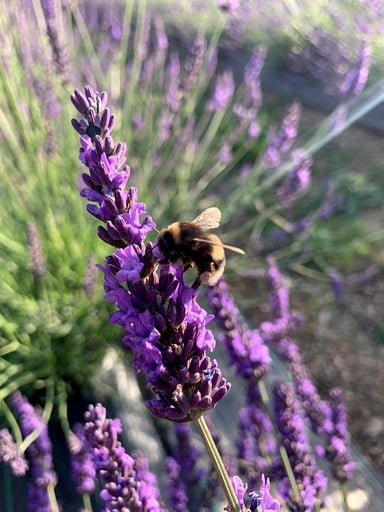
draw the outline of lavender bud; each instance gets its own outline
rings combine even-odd
[[[46,271],[46,266],[45,261],[42,250],[40,238],[37,229],[36,224],[32,222],[28,224],[28,246],[33,275],[38,279],[41,279],[44,275]]]
[[[11,435],[7,429],[2,429],[0,432],[0,460],[9,465],[14,476],[21,476],[25,474],[28,468],[28,464],[24,457],[20,452],[17,444],[13,440]]]

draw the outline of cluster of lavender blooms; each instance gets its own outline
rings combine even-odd
[[[20,452],[18,444],[14,441],[12,436],[8,430],[5,428],[0,431],[0,461],[1,461],[10,466],[12,473],[16,476],[23,476],[26,472],[28,468],[28,464],[26,460]]]
[[[301,48],[299,43],[290,54],[288,59],[290,67],[293,71],[306,74],[320,80],[328,93],[345,98],[359,94],[365,87],[369,74],[371,65],[372,41],[376,33],[378,25],[377,9],[376,2],[366,2],[362,0],[364,6],[346,14],[345,6],[329,5],[324,7],[326,15],[330,18],[327,28],[320,26],[312,26],[310,32],[306,34],[305,40]]]
[[[139,453],[128,454],[119,440],[119,434],[123,431],[119,418],[109,419],[105,408],[100,404],[90,405],[84,415],[84,423],[75,425],[70,433],[69,443],[71,454],[71,475],[78,493],[84,496],[93,494],[96,489],[96,478],[100,483],[99,495],[105,512],[132,510],[143,512],[164,512],[168,510],[162,502],[156,477],[149,469],[147,460]],[[28,463],[7,429],[0,430],[0,460],[10,466],[13,475],[17,476],[28,475],[28,496],[27,509],[31,511],[48,512],[60,509],[54,490],[57,480],[53,465],[52,446],[48,433],[48,427],[40,412],[32,406],[24,396],[17,392],[11,398],[12,409],[17,414],[23,437]],[[200,455],[191,442],[189,425],[184,423],[176,423],[179,451],[176,458],[170,457],[165,461],[168,474],[168,498],[173,510],[182,512],[187,509],[188,498],[185,483],[188,474],[187,484],[199,486],[205,475],[199,470],[194,473],[196,463]],[[244,496],[247,486],[241,482],[240,477],[233,477],[234,487],[242,511],[250,510],[254,512],[261,510],[267,512],[278,511],[281,505],[270,495],[270,483],[262,477],[260,492],[249,492],[250,508],[245,509]],[[90,500],[83,510],[90,512]]]
[[[155,228],[155,224],[146,213],[145,204],[138,202],[137,188],[124,189],[129,176],[128,165],[119,170],[125,160],[125,145],[121,143],[115,144],[110,134],[115,121],[106,105],[106,94],[95,93],[91,87],[85,87],[85,95],[78,90],[71,97],[75,106],[82,116],[82,121],[73,120],[73,125],[81,136],[80,160],[89,168],[89,174],[83,173],[84,187],[81,192],[82,196],[98,205],[90,204],[86,207],[90,213],[107,225],[99,227],[99,236],[107,243],[119,248],[106,259],[105,265],[99,268],[104,272],[106,299],[116,303],[118,311],[112,315],[111,322],[122,325],[125,331],[124,345],[133,350],[135,371],[146,373],[149,387],[159,397],[147,402],[148,407],[156,416],[177,421],[190,421],[203,412],[215,406],[228,392],[230,385],[222,375],[216,361],[209,358],[206,351],[214,349],[215,341],[206,325],[212,318],[199,305],[196,300],[197,292],[183,283],[183,269],[181,265],[161,265],[159,274],[156,270],[160,258],[159,249],[149,242],[144,243],[147,234]]]
[[[259,342],[258,354],[268,354],[268,346],[272,346],[279,356],[288,362],[292,383],[277,381],[271,391],[275,414],[273,419],[262,395],[261,384],[270,364],[262,364],[263,372],[258,365],[253,371],[250,361],[253,343],[247,332],[246,324],[234,302],[227,285],[223,279],[207,293],[208,300],[223,332],[218,337],[226,349],[230,361],[239,376],[244,379],[246,386],[246,406],[239,411],[238,458],[239,474],[244,474],[252,487],[257,485],[260,473],[269,474],[278,484],[278,494],[290,511],[317,510],[324,498],[327,486],[327,480],[324,474],[317,466],[316,457],[326,458],[331,464],[333,477],[342,484],[352,477],[354,465],[348,452],[349,438],[345,408],[340,390],[331,391],[329,401],[322,400],[308,374],[297,345],[291,338],[301,319],[298,314],[290,310],[288,289],[284,285],[282,276],[273,257],[268,257],[267,262],[267,280],[270,288],[269,299],[272,319],[261,323],[256,331]],[[314,454],[308,436],[308,424],[319,438]],[[242,364],[244,355],[248,360],[247,365]],[[279,434],[276,440],[274,424]]]
[[[51,494],[57,482],[57,476],[54,470],[53,466],[52,445],[49,437],[47,424],[28,401],[20,392],[16,392],[12,396],[11,404],[18,417],[22,435],[24,439],[31,435],[35,435],[36,439],[30,443],[26,451],[29,463],[28,496],[28,506],[31,511],[38,510],[42,512],[50,512],[52,508]]]
[[[106,299],[114,301],[119,310],[111,316],[111,322],[121,324],[125,330],[124,345],[132,350],[134,357],[134,367],[137,372],[145,372],[149,388],[158,396],[146,404],[154,415],[181,423],[191,421],[218,403],[229,392],[230,385],[222,376],[215,360],[211,361],[205,352],[214,348],[215,343],[212,333],[206,329],[206,324],[214,317],[205,312],[196,301],[197,291],[184,283],[182,265],[161,264],[162,256],[156,244],[145,242],[146,235],[156,226],[146,212],[145,204],[138,202],[137,188],[124,189],[129,176],[129,169],[126,165],[119,171],[125,160],[125,146],[120,143],[115,145],[110,133],[114,125],[114,118],[106,107],[106,95],[97,93],[87,85],[84,95],[77,89],[71,97],[73,103],[82,116],[81,121],[73,120],[72,124],[81,136],[80,160],[89,168],[89,174],[83,174],[84,187],[80,194],[96,204],[87,205],[88,211],[107,225],[99,227],[99,238],[119,249],[106,259],[105,266],[98,266],[104,272]],[[172,474],[169,489],[175,509],[179,509],[187,501],[185,487],[175,482],[186,461],[193,467],[192,452],[188,450],[186,457],[168,459],[167,464]],[[265,484],[260,498],[254,500],[253,511],[261,503],[273,500],[269,493],[269,484]],[[118,497],[122,490],[114,488]],[[192,475],[190,466],[185,473]],[[276,501],[275,511],[280,507]],[[84,431],[87,438],[87,423]]]
[[[294,396],[301,403],[300,407],[315,433],[321,437],[324,449],[319,448],[317,451],[319,455],[323,455],[331,462],[334,477],[342,483],[350,479],[355,466],[348,452],[349,437],[347,425],[347,419],[341,391],[337,389],[330,392],[330,401],[322,400],[316,388],[311,379],[300,354],[298,346],[291,337],[298,320],[297,315],[290,311],[288,290],[283,284],[282,277],[273,259],[269,258],[268,278],[270,289],[270,305],[274,318],[273,322],[263,322],[260,329],[267,334],[278,354],[289,363],[289,368],[292,375]],[[274,323],[279,327],[275,330],[270,328]]]
[[[129,510],[135,510],[145,512],[160,512],[165,511],[161,503],[156,477],[149,471],[147,461],[138,453],[131,455],[127,454],[118,437],[122,429],[119,419],[107,419],[106,410],[101,404],[90,405],[84,416],[84,424],[75,425],[69,444],[71,449],[71,474],[79,495],[91,495],[95,490],[96,477],[101,482],[102,488],[99,494],[104,506],[103,510],[107,512]],[[9,465],[14,476],[28,475],[28,490],[27,505],[29,511],[49,512],[59,509],[54,491],[58,479],[53,467],[52,445],[49,437],[47,424],[39,413],[20,392],[12,394],[11,405],[18,417],[24,442],[29,442],[26,446],[27,463],[7,429],[0,430],[0,460]]]
[[[147,462],[138,454],[131,457],[125,450],[118,438],[118,434],[122,432],[121,422],[117,419],[112,420],[107,418],[105,408],[100,404],[89,407],[85,414],[84,435],[86,448],[92,460],[97,475],[103,486],[100,495],[104,503],[105,510],[112,511],[119,511],[132,510],[152,512],[160,512],[165,510],[160,503],[160,495],[155,477],[148,469]]]

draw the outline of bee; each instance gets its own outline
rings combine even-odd
[[[224,249],[231,250],[240,254],[245,254],[243,250],[229,245],[223,244],[218,236],[206,231],[218,227],[221,219],[221,211],[216,207],[210,207],[202,212],[197,218],[190,222],[174,222],[160,232],[158,240],[158,244],[165,258],[160,263],[175,262],[180,259],[186,270],[192,267],[196,267],[198,275],[191,287],[196,288],[201,284],[210,286],[214,286],[223,274],[226,259]]]

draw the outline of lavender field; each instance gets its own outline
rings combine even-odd
[[[381,511],[384,468],[384,384],[383,261],[384,249],[382,113],[384,95],[382,23],[384,4],[363,0],[345,2],[282,0],[267,3],[249,0],[171,1],[6,0],[0,15],[0,164],[2,201],[0,239],[0,510],[5,512],[198,511],[258,512]]]

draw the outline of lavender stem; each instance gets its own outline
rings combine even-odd
[[[341,483],[341,489],[343,500],[343,508],[345,512],[351,512],[351,510],[348,503],[348,490],[347,486],[344,481],[344,483]]]
[[[229,512],[241,512],[239,503],[233,488],[231,484],[229,476],[213,439],[207,425],[203,415],[196,417],[193,421],[201,437],[220,480],[228,505]]]
[[[292,468],[287,452],[284,446],[280,445],[279,449],[284,468],[286,472],[288,478],[295,498],[298,502],[301,501],[301,497]]]
[[[60,510],[57,501],[54,489],[54,485],[52,484],[48,484],[47,488],[47,492],[50,506],[51,506],[51,512],[60,512]]]
[[[92,511],[93,510],[92,505],[91,499],[89,494],[82,494],[82,499],[84,507],[84,509],[88,511]]]

